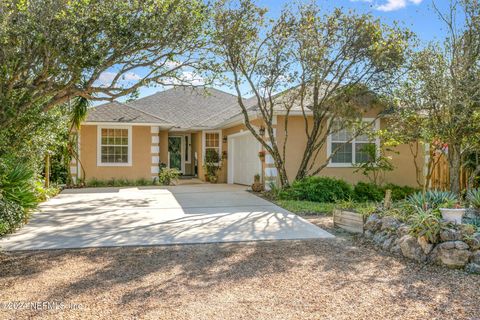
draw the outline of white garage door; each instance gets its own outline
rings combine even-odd
[[[255,174],[261,174],[261,163],[258,154],[260,148],[260,144],[250,132],[246,132],[237,135],[233,135],[228,138],[229,154],[228,182],[233,183],[247,185],[251,185],[253,182]]]

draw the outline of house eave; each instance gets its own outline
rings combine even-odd
[[[81,125],[107,125],[116,126],[114,125],[121,126],[157,126],[166,129],[170,129],[174,127],[175,126],[169,123],[157,123],[151,122],[153,123],[135,122],[128,122],[108,121],[99,122],[91,121],[86,121],[81,123]]]

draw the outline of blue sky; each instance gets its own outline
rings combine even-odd
[[[444,38],[445,30],[435,13],[432,6],[432,0],[316,0],[326,12],[330,11],[336,7],[341,7],[346,10],[353,9],[361,13],[370,13],[379,18],[386,23],[391,24],[395,21],[399,22],[404,26],[415,32],[420,40],[426,42],[433,40],[440,40]],[[281,12],[282,7],[293,2],[288,0],[257,0],[258,5],[268,8],[269,14],[272,18],[276,17]],[[157,87],[143,88],[140,91],[140,97],[147,96],[164,89]],[[443,11],[447,11],[449,1],[445,0],[436,0],[436,6]],[[217,88],[233,93],[231,89],[224,87]],[[105,74],[106,78],[111,77],[111,74]]]
[[[444,33],[443,26],[437,18],[432,7],[432,0],[318,0],[316,2],[328,11],[336,7],[342,7],[346,9],[354,9],[359,12],[364,13],[370,13],[377,17],[381,18],[385,23],[391,23],[394,21],[399,21],[416,33],[423,40],[429,40],[441,38]],[[257,0],[258,4],[269,9],[270,14],[274,16],[278,15],[284,5],[294,1],[285,0]],[[438,8],[445,11],[448,7],[449,0],[436,0],[435,2]]]

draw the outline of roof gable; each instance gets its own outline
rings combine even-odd
[[[218,123],[214,118],[222,114],[227,116],[234,111],[237,115],[240,111],[238,106],[235,111],[233,107],[237,102],[237,96],[215,89],[203,87],[176,87],[127,103],[131,107],[154,116],[163,118],[181,128],[189,128],[203,126],[211,126]]]
[[[151,123],[166,124],[170,123],[170,122],[162,118],[149,114],[137,109],[131,107],[125,104],[117,102],[112,102],[106,104],[100,105],[89,109],[87,115],[86,122],[101,122],[124,123]]]

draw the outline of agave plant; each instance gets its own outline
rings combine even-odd
[[[476,209],[480,209],[480,189],[476,188],[478,189],[472,189],[468,190],[466,194],[466,198],[470,205]]]
[[[448,223],[442,221],[442,219],[436,214],[435,210],[429,209],[425,210],[418,207],[417,214],[412,215],[409,219],[410,227],[410,234],[416,237],[424,237],[431,243],[437,243],[439,239],[440,234],[442,230],[448,227]]]
[[[428,191],[424,193],[418,193],[411,195],[407,198],[407,202],[414,207],[421,208],[425,210],[430,209],[436,209],[443,205],[448,205],[458,203],[458,197],[454,193],[447,191]]]

